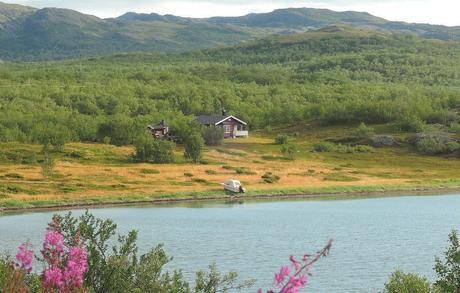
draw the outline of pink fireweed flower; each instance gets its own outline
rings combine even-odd
[[[292,264],[296,270],[299,270],[301,266],[300,262],[297,261],[294,256],[290,256],[290,260]]]
[[[77,287],[82,287],[84,279],[84,275],[88,269],[88,255],[87,251],[85,247],[72,247],[69,251],[67,263],[64,272],[64,279],[66,283],[75,285]]]
[[[52,231],[47,231],[45,235],[45,240],[43,244],[45,250],[54,250],[58,252],[62,252],[64,249],[64,237],[60,232]]]
[[[15,269],[23,269],[27,272],[30,273],[32,270],[32,263],[34,255],[34,253],[31,248],[31,244],[27,242],[23,244],[18,248],[18,252],[16,255],[14,265]]]
[[[63,274],[61,269],[57,267],[54,267],[49,269],[44,272],[44,282],[46,287],[53,288],[60,288],[63,284]]]
[[[275,275],[275,281],[277,285],[281,284],[290,273],[290,270],[288,266],[282,266],[278,274],[277,272]]]
[[[307,284],[308,280],[306,276],[305,275],[298,278],[294,277],[291,277],[286,287],[281,290],[281,293],[296,293],[300,292],[300,289],[304,289]]]

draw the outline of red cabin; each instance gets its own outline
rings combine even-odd
[[[222,110],[222,115],[202,115],[197,117],[197,121],[201,124],[207,126],[215,125],[224,128],[224,138],[248,137],[248,128],[247,123],[240,119],[232,115],[227,114],[226,110]]]

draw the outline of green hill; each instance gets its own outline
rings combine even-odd
[[[156,53],[126,53],[84,60],[41,62],[32,63],[4,62],[0,68],[0,141],[38,141],[44,130],[67,134],[67,139],[78,141],[104,141],[119,145],[132,143],[138,133],[143,133],[146,125],[163,119],[180,128],[195,115],[218,113],[225,107],[249,123],[252,130],[287,125],[297,126],[315,121],[319,124],[357,125],[362,122],[369,124],[387,124],[389,129],[419,129],[431,124],[436,124],[435,129],[458,132],[460,105],[460,43],[427,39],[401,34],[394,34],[344,27],[329,27],[314,31],[289,35],[275,36],[230,47],[172,54]]]
[[[392,22],[361,12],[336,12],[324,9],[297,8],[276,10],[270,13],[252,14],[240,17],[216,17],[205,19],[186,18],[168,15],[127,13],[117,18],[103,19],[66,9],[49,8],[39,9],[23,6],[0,3],[0,59],[9,60],[34,60],[91,57],[123,52],[149,51],[166,52],[181,52],[205,48],[213,48],[237,44],[250,40],[266,37],[273,34],[284,35],[336,25],[345,25],[388,32],[401,32],[419,35],[424,37],[445,40],[460,40],[460,27],[435,26],[426,24],[411,24],[400,22]]]

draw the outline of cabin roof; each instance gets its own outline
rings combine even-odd
[[[197,121],[202,124],[207,125],[216,125],[225,121],[230,118],[232,118],[241,123],[242,124],[247,125],[247,123],[239,119],[232,115],[199,115],[201,116],[197,116]]]
[[[163,119],[160,123],[156,124],[154,124],[148,125],[148,128],[153,129],[160,129],[165,128],[169,126],[167,122],[164,120]]]
[[[197,117],[197,121],[202,124],[215,124],[224,119],[227,117],[231,116],[229,115],[224,115],[226,116],[220,115],[201,115]]]

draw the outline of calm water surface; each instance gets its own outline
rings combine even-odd
[[[111,218],[118,224],[121,233],[133,229],[139,230],[139,242],[142,252],[159,243],[164,243],[168,253],[174,257],[172,267],[182,267],[187,276],[191,276],[194,271],[207,268],[214,261],[222,271],[236,270],[242,278],[257,278],[257,285],[253,288],[266,287],[272,284],[273,274],[282,264],[286,264],[290,254],[301,255],[306,252],[314,252],[325,244],[329,238],[334,238],[334,245],[330,256],[317,264],[311,279],[310,292],[377,292],[381,290],[390,273],[398,268],[410,272],[416,272],[433,279],[434,274],[432,269],[435,255],[440,255],[446,246],[449,232],[453,229],[460,229],[460,195],[396,197],[329,201],[283,201],[271,202],[219,203],[95,209],[90,211],[99,217]],[[25,214],[0,216],[0,250],[13,253],[18,245],[28,239],[39,249],[46,224],[52,216],[53,212],[38,212]]]

